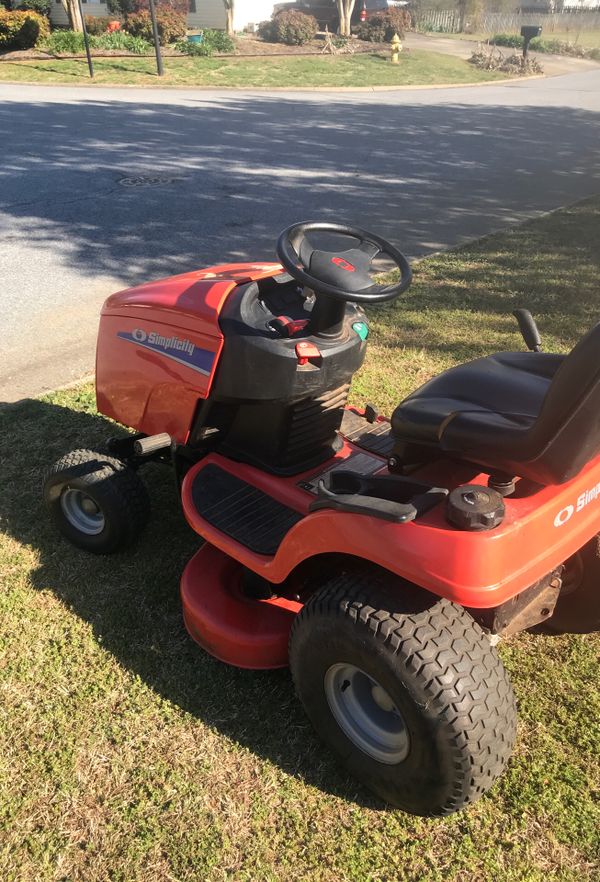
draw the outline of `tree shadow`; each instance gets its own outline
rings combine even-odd
[[[32,256],[40,249],[53,249],[83,278],[115,275],[128,283],[230,259],[271,259],[277,231],[302,217],[319,216],[377,229],[413,256],[453,244],[513,222],[516,218],[588,195],[594,184],[594,155],[597,144],[597,114],[576,108],[551,106],[505,106],[456,100],[434,103],[425,94],[421,102],[400,103],[393,95],[337,97],[325,102],[312,99],[254,95],[213,97],[187,91],[184,104],[169,104],[159,90],[143,103],[122,96],[114,102],[92,98],[82,103],[56,100],[8,101],[0,106],[0,130],[11,134],[3,146],[0,207],[10,238],[22,238]],[[126,175],[167,175],[180,180],[128,190],[117,183]],[[43,296],[44,279],[33,294]]]
[[[78,550],[60,537],[51,525],[41,499],[42,474],[53,460],[74,447],[94,447],[121,430],[103,417],[36,400],[25,400],[13,405],[0,405],[0,485],[3,489],[0,506],[0,520],[6,533],[37,552],[39,564],[30,574],[31,585],[39,591],[52,591],[70,611],[91,625],[96,640],[126,669],[149,685],[157,694],[256,754],[324,790],[375,808],[382,807],[339,768],[333,756],[319,743],[294,694],[288,671],[258,672],[239,670],[218,662],[200,649],[184,630],[179,597],[179,577],[185,565],[202,541],[184,522],[171,471],[161,466],[148,466],[144,471],[154,509],[147,530],[135,547],[125,553],[101,558]]]

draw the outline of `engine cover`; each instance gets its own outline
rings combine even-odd
[[[102,310],[98,338],[96,364],[96,390],[98,411],[119,422],[146,434],[167,432],[179,443],[186,443],[199,399],[208,398],[224,340],[219,324],[219,315],[227,299],[240,285],[281,272],[280,265],[252,263],[217,266],[160,280],[121,291],[108,298]]]

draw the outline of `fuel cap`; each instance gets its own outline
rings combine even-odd
[[[505,506],[501,495],[496,491],[482,485],[469,484],[460,486],[451,491],[447,499],[446,516],[448,521],[454,526],[462,530],[475,531],[489,530],[499,525],[503,519],[505,512]]]

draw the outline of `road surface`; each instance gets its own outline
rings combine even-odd
[[[0,85],[0,146],[0,401],[14,401],[69,382],[92,372],[99,305],[111,291],[143,280],[227,260],[272,260],[277,232],[295,220],[319,218],[363,226],[384,235],[414,257],[449,246],[600,191],[598,170],[600,70],[565,76],[481,87],[385,91],[269,93],[222,91],[17,86]]]

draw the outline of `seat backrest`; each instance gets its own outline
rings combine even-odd
[[[575,476],[585,464],[600,452],[600,323],[598,323],[580,340],[558,369],[545,396],[539,415],[531,432],[531,445],[539,451],[536,459],[541,463],[554,483],[561,483]]]

